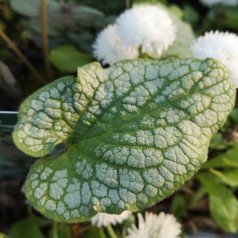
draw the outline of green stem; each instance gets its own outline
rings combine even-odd
[[[120,237],[125,238],[126,237],[127,229],[124,228],[126,227],[123,227],[122,236]]]
[[[107,230],[111,238],[118,238],[111,225],[109,223],[107,226]]]
[[[23,54],[19,49],[13,42],[4,32],[0,30],[0,37],[7,43],[8,47],[12,49],[14,52],[26,66],[32,73],[42,84],[46,84],[47,83],[46,81],[34,67],[31,63]]]
[[[53,238],[59,238],[58,233],[58,222],[54,221],[53,222]]]
[[[48,25],[47,8],[47,0],[41,0],[41,20],[42,38],[43,55],[45,67],[46,69],[47,77],[50,81],[52,78],[52,72],[50,63],[49,58],[48,38]]]

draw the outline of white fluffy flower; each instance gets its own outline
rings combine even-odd
[[[221,4],[234,6],[238,4],[237,0],[199,0],[205,5],[211,7],[213,5]]]
[[[181,225],[178,223],[173,215],[167,214],[166,214],[162,212],[158,215],[151,213],[146,213],[145,215],[145,219],[139,212],[138,217],[138,228],[133,224],[131,228],[128,229],[128,234],[127,238],[178,238],[181,232]]]
[[[212,32],[207,32],[204,36],[200,37],[192,43],[191,48],[192,51],[195,56],[200,59],[213,58],[219,61],[227,67],[229,71],[231,80],[236,88],[238,88],[238,37],[236,34],[227,32],[211,31]]]
[[[139,55],[138,49],[134,47],[127,47],[123,45],[117,33],[117,29],[116,25],[109,25],[109,26],[99,33],[99,34],[93,46],[93,53],[94,55],[97,59],[102,61],[103,63],[112,64],[118,61],[126,59],[133,59],[138,57]]]
[[[118,224],[122,223],[124,220],[128,219],[131,214],[132,214],[131,211],[126,210],[119,215],[110,214],[104,213],[98,213],[94,216],[91,219],[91,223],[96,226],[98,227],[107,226],[109,224],[115,225]]]
[[[141,51],[153,57],[157,57],[161,56],[162,52],[168,48],[172,44],[176,37],[176,28],[171,19],[168,13],[163,9],[156,6],[143,4],[136,6],[131,9],[127,10],[119,16],[116,22],[118,29],[118,34],[123,43],[127,46],[132,48],[137,47],[137,48],[141,47]]]

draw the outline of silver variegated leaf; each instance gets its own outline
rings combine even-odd
[[[64,77],[44,87],[25,100],[20,109],[18,122],[13,135],[16,145],[26,153],[36,157],[49,155],[58,143],[67,143],[67,149],[59,155],[38,159],[32,167],[26,180],[26,194],[31,204],[44,215],[55,220],[66,222],[75,222],[88,220],[98,212],[105,212],[118,214],[125,210],[138,211],[150,206],[168,197],[197,171],[207,158],[208,147],[211,137],[224,123],[234,104],[235,90],[230,82],[228,73],[225,67],[217,61],[210,59],[201,61],[194,59],[169,59],[164,61],[142,60],[135,60],[119,62],[104,70],[97,62],[79,68],[78,77]]]

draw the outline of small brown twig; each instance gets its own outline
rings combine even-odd
[[[26,66],[32,73],[42,84],[46,84],[47,83],[46,81],[34,67],[30,62],[18,48],[14,43],[4,32],[0,30],[0,36],[14,52],[19,58]]]
[[[47,77],[50,81],[52,78],[52,72],[50,63],[49,58],[48,38],[48,25],[47,8],[47,0],[41,0],[41,20],[42,38],[43,55],[46,71]]]

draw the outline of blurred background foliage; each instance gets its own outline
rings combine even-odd
[[[44,11],[41,6],[41,0],[0,0],[0,110],[17,110],[21,102],[24,98],[43,85],[66,74],[76,74],[77,67],[95,60],[92,54],[92,45],[98,32],[108,25],[113,23],[118,15],[133,4],[142,2],[155,3],[159,2],[165,4],[180,18],[191,25],[196,36],[200,35],[209,30],[220,30],[238,33],[238,6],[215,5],[211,7],[204,6],[199,1],[147,0],[100,0],[96,1],[90,0],[49,0],[46,7],[48,20],[43,17]],[[237,105],[232,112],[225,126],[212,139],[209,152],[209,160],[196,175],[193,179],[185,184],[171,197],[148,210],[155,212],[164,211],[174,213],[187,231],[194,232],[200,229],[216,232],[226,232],[233,233],[238,231],[238,111]],[[6,136],[0,138],[0,232],[10,233],[12,238],[19,237],[53,237],[54,224],[38,215],[26,204],[24,196],[20,191],[25,177],[30,166],[32,159],[22,154],[14,148]],[[103,230],[97,229],[86,224],[75,224],[70,226],[61,224],[58,228],[62,237],[96,237],[105,237]]]
[[[113,23],[118,15],[134,3],[139,3],[143,2],[154,3],[160,2],[167,5],[176,15],[186,22],[190,23],[196,35],[201,35],[206,31],[212,29],[238,31],[238,20],[237,7],[217,5],[210,8],[203,6],[199,1],[137,0],[134,1],[130,0],[102,0],[98,1],[88,0],[53,0],[47,1],[48,22],[47,27],[47,42],[42,41],[42,35],[45,31],[42,17],[41,0],[0,0],[0,27],[2,40],[0,42],[0,59],[3,64],[10,69],[15,78],[11,77],[11,81],[15,81],[9,86],[5,77],[1,77],[0,82],[1,97],[0,98],[0,109],[5,110],[16,110],[21,100],[19,100],[19,94],[25,97],[44,84],[67,73],[71,73],[75,74],[77,67],[95,60],[92,55],[92,45],[95,40],[97,33],[109,24]],[[33,72],[13,50],[9,46],[4,39],[3,32],[31,63],[37,71]],[[5,103],[8,92],[8,88],[13,88],[15,84],[19,92],[15,94],[17,98],[11,97],[8,103]],[[50,68],[44,67],[44,54],[46,54],[50,62]],[[47,43],[48,51],[43,51]]]

